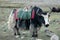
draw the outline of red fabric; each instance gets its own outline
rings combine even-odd
[[[35,13],[33,9],[32,13],[32,17],[30,18],[34,19]]]
[[[14,19],[17,20],[18,20],[17,13],[18,13],[17,10],[14,12]]]

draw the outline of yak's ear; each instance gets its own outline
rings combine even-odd
[[[41,13],[44,15],[47,15],[47,13],[45,12]]]
[[[47,15],[49,15],[49,12],[47,12]]]
[[[45,17],[49,17],[48,16],[49,13],[45,13],[47,12],[43,13],[42,12],[41,16]]]

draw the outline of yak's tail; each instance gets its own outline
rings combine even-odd
[[[12,12],[14,11],[12,11],[9,16],[8,21],[8,28],[10,31],[13,27],[14,29],[15,24],[14,15]]]

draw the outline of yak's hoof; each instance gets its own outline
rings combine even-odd
[[[14,35],[14,36],[21,35],[20,33],[16,34],[15,32]]]
[[[32,37],[38,37],[38,35],[36,34],[34,35],[33,33]]]
[[[16,35],[22,35],[20,33]]]
[[[29,30],[29,28],[26,28],[26,30]]]
[[[15,36],[18,34],[14,33]]]

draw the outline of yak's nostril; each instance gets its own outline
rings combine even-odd
[[[50,25],[48,24],[44,25],[47,27]]]

